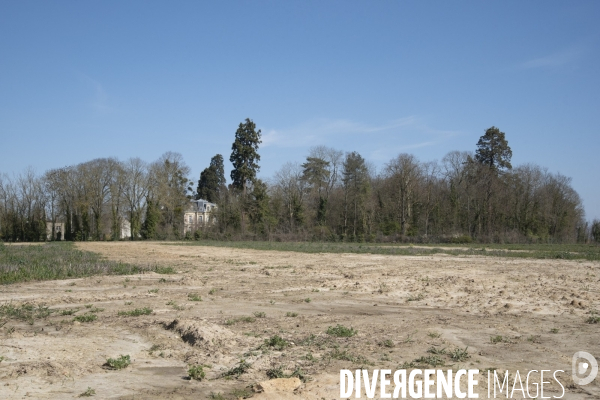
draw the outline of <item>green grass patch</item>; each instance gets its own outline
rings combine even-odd
[[[145,308],[137,308],[133,310],[126,311],[122,311],[118,312],[119,317],[120,316],[136,316],[147,315],[152,314],[153,310],[147,307],[143,307]]]
[[[336,348],[331,351],[328,355],[330,358],[339,360],[348,361],[356,364],[371,365],[373,364],[365,357],[360,355],[355,355],[345,350],[342,351]]]
[[[88,314],[81,315],[74,317],[74,319],[72,320],[77,321],[83,323],[92,322],[97,319],[97,315],[95,314],[90,313]]]
[[[79,250],[70,242],[54,242],[35,246],[23,246],[3,245],[0,251],[0,284],[10,284],[20,282],[67,279],[85,277],[97,275],[126,275],[142,273],[148,271],[158,271],[161,267],[144,267],[107,260],[95,253]]]
[[[56,310],[51,310],[44,305],[37,305],[29,303],[25,303],[18,305],[11,302],[0,305],[0,316],[12,319],[26,321],[32,325],[36,319],[45,319],[52,313]]]
[[[177,273],[174,269],[173,267],[155,267],[154,272],[158,273],[159,274],[175,274]]]
[[[189,293],[188,296],[188,300],[191,301],[202,301],[202,300],[201,296],[195,293]]]
[[[233,325],[239,322],[250,323],[252,323],[256,321],[256,318],[249,316],[245,316],[247,317],[239,317],[231,319],[228,319],[225,323],[225,325],[229,325],[227,326]]]
[[[600,246],[593,244],[479,244],[475,243],[453,244],[419,244],[415,245],[407,244],[377,243],[343,243],[321,242],[280,242],[258,241],[217,241],[206,240],[202,241],[190,241],[178,243],[177,245],[226,247],[263,250],[288,251],[307,253],[347,253],[397,255],[407,255],[412,256],[419,255],[448,254],[458,256],[470,256],[475,255],[484,256],[543,259],[582,259],[594,261],[600,261]]]

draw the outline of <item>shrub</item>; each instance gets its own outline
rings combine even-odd
[[[202,365],[195,365],[190,367],[188,370],[188,376],[192,379],[196,380],[201,381],[205,378],[205,373]]]
[[[247,372],[251,367],[251,364],[247,362],[243,359],[241,359],[237,366],[227,371],[222,375],[225,377],[238,377],[243,374]]]
[[[466,349],[455,348],[450,354],[450,356],[453,361],[460,362],[464,361],[470,358],[471,357],[467,351],[468,347],[468,346],[464,348]]]
[[[125,368],[130,365],[131,361],[129,355],[119,355],[121,356],[115,359],[111,358],[107,359],[106,363],[105,365],[110,368],[114,370],[119,370]]]
[[[288,342],[284,339],[277,335],[275,335],[268,339],[265,339],[264,345],[268,347],[272,347],[280,351],[284,349],[284,348],[288,346]]]
[[[357,331],[352,328],[353,327],[348,328],[342,325],[338,324],[337,326],[333,327],[330,326],[327,330],[327,334],[338,337],[351,337],[357,334]]]
[[[275,368],[268,369],[266,372],[267,377],[270,379],[284,378],[285,376],[283,369],[280,365],[279,367]]]

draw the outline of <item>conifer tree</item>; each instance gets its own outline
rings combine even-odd
[[[475,158],[479,163],[489,166],[492,170],[505,169],[512,169],[512,166],[510,162],[512,155],[512,151],[505,137],[505,133],[501,131],[497,128],[493,126],[486,130],[485,134],[481,136],[477,144],[477,148]]]
[[[258,153],[258,147],[261,142],[261,130],[256,131],[256,126],[254,122],[247,118],[244,123],[240,123],[235,135],[235,140],[232,146],[232,152],[230,158],[234,168],[231,173],[232,186],[241,190],[245,197],[248,184],[256,179],[256,175],[260,168],[257,162],[261,159]]]

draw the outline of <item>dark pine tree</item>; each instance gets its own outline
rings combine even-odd
[[[261,159],[258,153],[258,147],[261,142],[261,130],[256,131],[256,126],[254,122],[247,118],[244,123],[240,123],[235,135],[235,140],[232,146],[232,151],[230,159],[233,165],[233,169],[231,173],[232,186],[242,191],[245,198],[247,185],[256,179],[256,175],[260,168],[257,162]]]
[[[222,155],[218,154],[211,159],[210,166],[202,171],[198,182],[196,199],[204,199],[210,202],[216,202],[219,200],[221,191],[225,186],[226,183],[224,175],[224,164]]]
[[[477,144],[477,148],[475,158],[479,163],[486,165],[492,169],[496,170],[503,169],[512,169],[512,166],[510,162],[512,155],[512,151],[505,137],[505,133],[501,131],[497,128],[493,126],[486,130],[485,134],[481,136]]]

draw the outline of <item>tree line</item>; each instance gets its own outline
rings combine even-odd
[[[130,233],[129,238],[141,237],[151,239],[171,237],[183,227],[183,213],[189,202],[190,183],[187,177],[191,171],[179,153],[167,152],[154,162],[148,163],[138,158],[121,161],[111,158],[102,158],[63,168],[51,169],[38,177],[30,168],[13,179],[0,174],[0,239],[6,241],[35,241],[46,240],[48,224],[53,239],[80,240],[116,240],[121,238],[123,223],[127,221]],[[59,222],[64,223],[64,237],[56,237],[55,225]]]
[[[512,168],[512,153],[505,134],[494,126],[486,130],[472,151],[451,151],[440,161],[425,162],[408,153],[399,154],[378,171],[357,152],[344,152],[325,146],[312,147],[302,163],[286,163],[269,180],[258,179],[260,156],[261,132],[252,120],[248,119],[238,125],[229,160],[232,164],[229,185],[225,177],[224,156],[216,154],[201,174],[195,186],[189,179],[190,170],[179,153],[168,152],[150,164],[136,157],[122,162],[113,158],[103,158],[63,168],[49,170],[38,176],[30,169],[13,178],[0,174],[0,239],[4,241],[37,241],[46,239],[47,227],[64,222],[64,240],[122,240],[124,222],[130,227],[127,239],[200,238],[282,240],[457,242],[513,242],[566,243],[600,241],[600,221],[586,222],[581,200],[568,178],[531,163]],[[204,199],[217,204],[215,223],[198,227],[198,231],[184,233],[183,214],[193,198]],[[51,227],[52,239],[57,239],[55,230]]]

